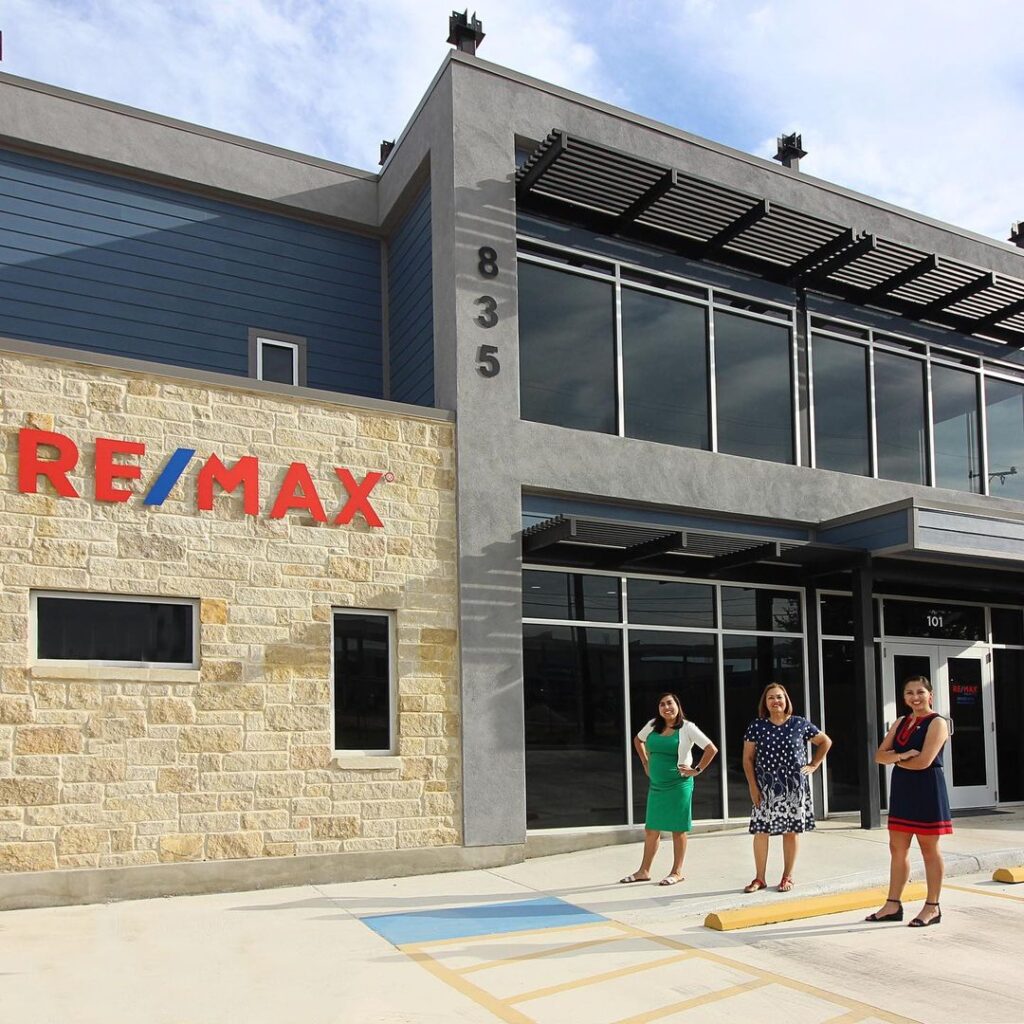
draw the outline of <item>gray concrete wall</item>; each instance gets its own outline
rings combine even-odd
[[[980,508],[1021,510],[1021,503],[661,445],[519,420],[514,167],[514,137],[542,138],[555,127],[826,217],[876,232],[888,238],[1024,277],[1024,256],[1010,247],[938,224],[669,129],[457,54],[450,62],[454,113],[454,314],[451,333],[438,338],[451,357],[457,424],[462,661],[465,841],[469,845],[522,843],[526,827],[521,635],[520,503],[523,490],[586,496],[617,502],[813,524],[908,497]],[[476,369],[479,345],[495,345],[502,371],[487,379]],[[477,270],[477,249],[488,244],[498,253],[499,277],[483,278]],[[476,324],[482,294],[494,297],[499,323],[487,330]]]

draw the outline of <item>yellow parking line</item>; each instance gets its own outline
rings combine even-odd
[[[644,1024],[672,1014],[693,1008],[721,1001],[768,985],[771,982],[758,978],[747,982],[695,997],[619,1020],[614,1024]]]
[[[1019,896],[1001,892],[995,892],[979,887],[971,887],[946,884],[945,888],[952,890],[997,898],[1019,902],[1024,902],[1024,896]]]
[[[640,964],[636,964],[563,983],[548,986],[505,998],[508,1003],[515,1004],[592,985],[646,971],[682,960],[692,958],[695,952],[684,952],[670,956],[666,956]]]
[[[620,934],[607,937],[552,947],[493,961],[489,961],[460,969],[453,969],[456,974],[463,975],[489,969],[511,963],[517,963],[581,950],[609,943],[624,941]]]

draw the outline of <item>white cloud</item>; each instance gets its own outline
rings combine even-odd
[[[3,22],[5,55],[2,70],[301,151],[368,168],[375,166],[379,140],[399,135],[449,48],[445,41],[452,0],[398,0],[385,5],[368,0],[325,2],[318,0],[135,0],[130,4],[113,0],[5,0]],[[606,96],[613,88],[603,81],[596,51],[581,40],[572,13],[551,9],[543,0],[524,0],[479,13],[487,35],[480,56],[567,87]]]
[[[727,91],[748,122],[755,119],[768,131],[800,130],[809,156],[800,164],[806,172],[974,230],[1005,239],[1010,222],[1024,219],[1024,72],[1018,41],[1024,28],[1024,6],[1017,0],[994,0],[973,4],[944,0],[866,0],[835,2],[800,0],[714,3],[698,0],[680,9],[666,5],[662,14],[672,21],[675,36],[698,61],[700,74]],[[774,137],[759,136],[738,143],[765,156],[774,153]]]

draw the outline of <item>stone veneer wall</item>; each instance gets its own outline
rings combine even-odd
[[[458,844],[459,724],[457,679],[453,427],[448,423],[238,387],[200,383],[0,352],[3,445],[0,454],[0,872],[395,849]],[[29,635],[32,589],[199,598],[200,604],[200,670],[33,666]],[[332,758],[330,727],[331,632],[333,607],[397,610],[398,756]],[[197,460],[215,451],[228,466],[244,454],[260,457],[260,516],[243,515],[240,494],[218,494],[213,511],[196,511],[196,459],[162,507],[146,507],[140,499],[169,454],[177,447],[197,448]],[[391,470],[397,479],[378,484],[371,498],[385,526],[372,530],[358,514],[350,526],[317,525],[302,511],[272,521],[266,511],[291,461],[306,461],[331,519],[345,496],[332,468],[349,466],[358,480],[369,470]],[[71,478],[82,499],[58,498],[44,478],[36,495],[17,493],[17,432],[25,425],[72,436],[82,455]],[[143,474],[124,505],[94,501],[91,465],[96,436],[144,441]]]

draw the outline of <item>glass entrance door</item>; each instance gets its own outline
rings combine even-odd
[[[951,723],[951,736],[944,751],[944,770],[952,808],[984,807],[995,804],[995,771],[992,741],[993,721],[990,666],[987,649],[940,644],[900,643],[886,641],[883,649],[885,713],[886,728],[907,711],[902,699],[903,682],[911,676],[924,675],[932,681],[934,690],[934,709]]]

